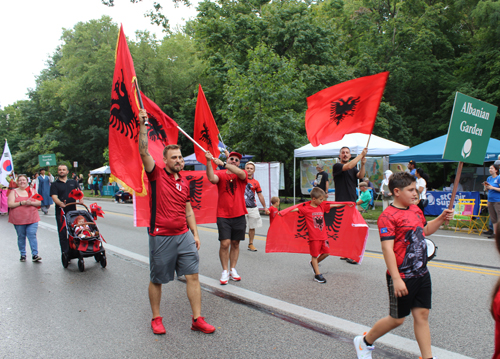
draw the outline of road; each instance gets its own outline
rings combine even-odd
[[[243,281],[219,286],[220,269],[216,225],[201,225],[200,276],[202,287],[202,315],[218,329],[212,336],[190,331],[190,307],[185,292],[185,283],[177,280],[164,286],[161,309],[167,334],[163,336],[153,336],[150,327],[151,313],[147,293],[149,271],[147,262],[148,248],[146,229],[133,227],[133,205],[98,200],[106,214],[96,222],[106,241],[108,266],[104,269],[90,257],[85,260],[85,272],[79,273],[75,259],[66,270],[61,264],[53,207],[47,216],[42,216],[38,232],[39,250],[43,263],[20,262],[14,227],[0,216],[0,235],[3,250],[0,259],[0,358],[250,358],[356,358],[351,339],[366,330],[388,312],[385,266],[375,225],[371,223],[364,261],[361,265],[350,265],[333,256],[324,261],[321,268],[328,282],[323,284],[314,283],[307,254],[265,253],[265,236],[270,222],[263,216],[264,228],[257,229],[256,252],[246,251],[247,242],[243,243],[237,268]],[[491,358],[493,351],[494,323],[489,313],[490,293],[500,274],[499,258],[494,242],[483,237],[447,231],[439,231],[430,237],[438,247],[437,257],[429,264],[433,283],[433,308],[430,315],[430,323],[434,353],[438,358]],[[374,358],[418,358],[418,348],[414,339],[412,320],[410,316],[403,325],[376,343]]]

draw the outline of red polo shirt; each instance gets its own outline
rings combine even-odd
[[[217,183],[219,196],[217,211],[217,217],[226,218],[234,218],[242,216],[248,213],[246,209],[245,201],[245,197],[244,197],[246,185],[248,182],[248,177],[243,180],[239,179],[235,173],[227,174],[227,170],[221,170],[215,172],[220,181]],[[245,173],[247,175],[246,170]]]
[[[188,231],[186,216],[186,203],[190,201],[189,182],[184,179],[179,173],[179,177],[176,181],[174,174],[167,173],[166,168],[162,169],[155,165],[154,169],[151,173],[146,172],[149,182],[149,190],[151,214],[149,234],[153,236],[159,235],[162,236],[171,236],[183,234]]]

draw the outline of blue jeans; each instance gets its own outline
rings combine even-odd
[[[30,245],[32,256],[39,254],[38,253],[37,244],[37,240],[36,235],[38,226],[38,222],[33,223],[25,225],[14,225],[18,236],[18,245],[20,252],[22,256],[26,256],[26,238],[27,236]]]

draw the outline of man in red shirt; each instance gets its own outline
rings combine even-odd
[[[219,236],[220,246],[219,254],[223,271],[220,280],[221,285],[227,284],[230,277],[234,281],[242,280],[235,269],[239,255],[239,242],[245,239],[246,222],[245,217],[247,213],[244,195],[246,186],[248,182],[246,171],[239,168],[240,161],[242,157],[240,153],[234,152],[228,154],[226,163],[212,156],[209,152],[205,153],[207,160],[212,160],[215,164],[225,169],[214,172],[211,162],[207,161],[207,177],[210,182],[218,185],[218,192],[217,223]],[[229,261],[230,267],[227,266]]]
[[[166,165],[163,169],[156,165],[153,158],[148,151],[148,142],[147,127],[144,122],[148,113],[144,110],[140,110],[139,152],[149,181],[148,193],[150,197],[151,217],[149,231],[149,249],[150,271],[149,297],[153,315],[151,323],[154,334],[166,334],[160,314],[161,286],[173,280],[175,270],[178,276],[185,275],[186,280],[187,294],[193,314],[192,319],[192,330],[210,333],[215,332],[215,327],[207,323],[201,315],[201,291],[198,274],[200,240],[198,234],[194,213],[190,203],[189,188],[189,182],[179,173],[183,168],[184,162],[179,145],[168,145],[163,152],[163,160]]]
[[[255,195],[256,193],[263,208],[266,214],[269,214],[269,210],[267,209],[264,197],[262,194],[262,190],[258,181],[254,178],[255,168],[254,162],[248,161],[245,166],[248,176],[248,182],[245,191],[245,202],[247,211],[246,220],[248,227],[249,243],[248,250],[253,251],[257,251],[256,247],[253,244],[255,233],[255,229],[262,227],[262,222],[256,200]]]

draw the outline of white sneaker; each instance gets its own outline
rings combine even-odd
[[[229,274],[227,270],[223,270],[222,273],[220,281],[221,286],[222,285],[226,285],[228,282],[229,278]]]
[[[358,359],[372,359],[372,351],[373,351],[375,347],[373,345],[368,347],[364,341],[364,335],[360,335],[362,336],[356,336],[353,341],[356,351]]]
[[[234,281],[240,281],[241,279],[241,278],[238,274],[235,268],[232,268],[230,274],[230,279]]]

